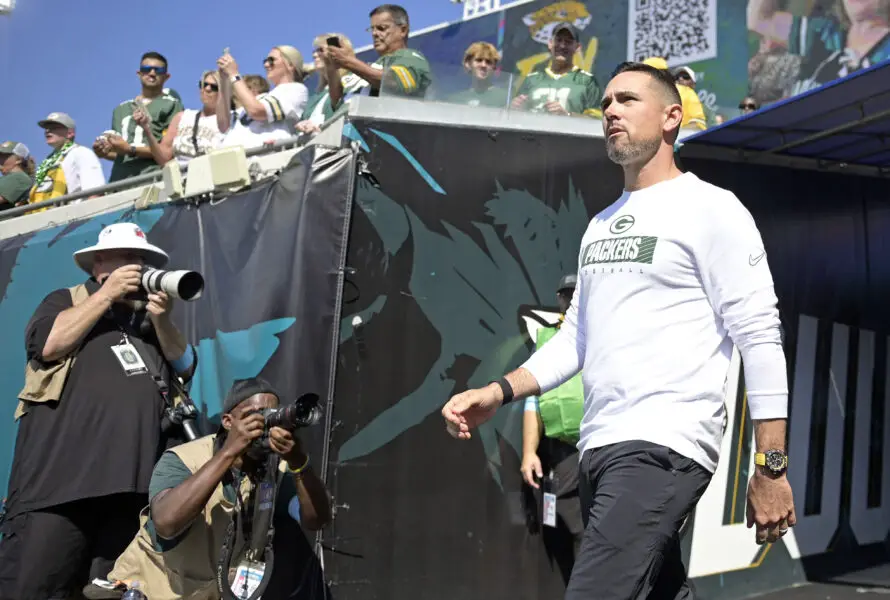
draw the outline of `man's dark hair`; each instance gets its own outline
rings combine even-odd
[[[638,62],[623,62],[616,67],[611,76],[613,78],[622,73],[627,72],[637,72],[644,73],[650,76],[663,94],[668,103],[683,104],[680,95],[673,77],[668,70],[661,70],[646,64]]]
[[[223,404],[223,414],[229,414],[242,402],[257,394],[268,393],[273,395],[280,400],[280,396],[276,389],[268,382],[260,378],[249,378],[241,380],[235,382],[229,392]]]
[[[167,59],[161,54],[154,51],[150,51],[143,54],[139,62],[142,62],[146,59],[151,59],[158,60],[164,63],[164,66],[167,67],[168,63]]]
[[[408,13],[402,6],[394,4],[382,4],[372,10],[369,15],[369,18],[379,14],[386,13],[391,15],[395,24],[401,26],[403,25],[410,28],[410,25]]]

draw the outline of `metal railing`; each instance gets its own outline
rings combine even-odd
[[[0,212],[0,220],[8,220],[36,210],[61,206],[79,200],[106,195],[151,184],[162,179],[164,173],[160,169],[125,179],[94,188],[46,200],[41,202],[14,207]],[[307,140],[307,135],[300,135],[258,147],[249,149],[245,153],[247,157],[270,154],[289,148],[303,145]],[[183,176],[187,176],[188,164],[180,166]]]

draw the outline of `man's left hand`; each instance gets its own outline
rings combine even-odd
[[[758,544],[777,542],[791,528],[796,524],[796,518],[792,492],[790,484],[785,476],[775,477],[758,472],[750,479],[747,496],[747,528],[756,525],[756,540]]]
[[[173,304],[173,299],[168,296],[165,292],[160,291],[156,293],[148,294],[148,303],[146,308],[151,318],[169,317],[170,312]]]
[[[273,427],[270,429],[269,440],[270,448],[286,460],[289,466],[294,469],[299,468],[305,463],[306,457],[302,450],[299,440],[293,436],[292,432],[280,427]]]

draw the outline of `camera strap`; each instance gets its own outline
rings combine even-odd
[[[131,343],[137,346],[144,358],[145,365],[149,375],[155,384],[162,398],[167,409],[173,409],[173,401],[170,395],[170,387],[167,382],[162,376],[160,367],[151,355],[152,353],[148,351],[147,344],[142,340],[134,336],[129,337]]]
[[[219,592],[224,600],[259,600],[269,584],[274,564],[273,542],[274,538],[274,509],[279,485],[283,474],[279,470],[279,456],[270,452],[256,478],[249,477],[251,487],[245,504],[241,491],[243,479],[248,476],[242,472],[240,478],[235,478],[235,508],[223,548],[217,570],[217,583]],[[234,564],[239,534],[244,545],[240,556]],[[229,584],[228,575],[232,570],[234,566],[234,580]]]

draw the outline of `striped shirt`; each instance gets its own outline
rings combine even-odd
[[[229,129],[225,136],[223,146],[242,146],[247,149],[261,146],[265,143],[283,140],[296,135],[295,125],[300,120],[308,100],[308,90],[302,83],[291,82],[278,85],[271,92],[258,95],[257,100],[264,106],[267,119],[263,121],[252,119],[243,107],[235,112]]]

